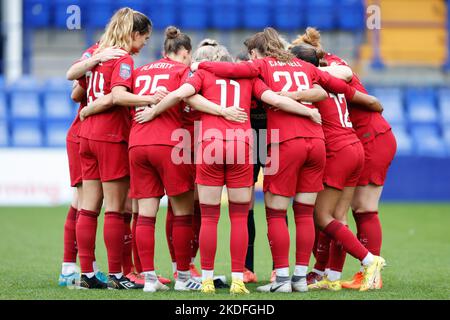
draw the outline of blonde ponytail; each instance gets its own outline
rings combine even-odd
[[[293,46],[300,45],[298,44],[305,43],[311,45],[317,48],[321,48],[321,42],[320,44],[321,37],[320,32],[316,29],[312,27],[308,27],[303,35],[299,35],[292,43]]]
[[[143,14],[130,8],[126,7],[118,10],[111,18],[105,29],[105,31],[100,40],[98,51],[108,47],[118,47],[130,52],[132,48],[132,36],[133,32],[139,32],[140,34],[144,34],[150,32],[152,27],[151,21]]]

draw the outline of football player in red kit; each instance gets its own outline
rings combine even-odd
[[[348,115],[347,103],[343,95],[329,94],[329,98],[316,104],[322,116],[323,122],[323,129],[326,143],[327,157],[324,179],[324,190],[319,193],[316,204],[316,219],[319,223],[324,215],[331,216],[346,226],[346,214],[350,206],[353,194],[364,164],[364,149],[353,128]],[[335,239],[331,240],[326,233],[322,232],[320,236],[330,239],[328,263],[330,270],[324,279],[308,286],[311,289],[324,289],[336,291],[341,289],[340,279],[346,255],[342,245]],[[298,58],[318,66],[324,52],[306,44],[301,44],[290,49]],[[382,112],[381,108],[373,111]]]
[[[253,172],[249,157],[252,151],[253,136],[249,121],[239,124],[224,120],[220,116],[203,113],[202,118],[202,132],[199,140],[200,146],[197,155],[197,168],[196,181],[198,185],[202,218],[200,234],[200,248],[202,271],[202,293],[215,293],[213,281],[214,269],[214,260],[217,244],[217,225],[220,214],[220,202],[223,186],[227,185],[231,226],[231,233],[230,246],[232,265],[232,284],[229,293],[236,294],[245,294],[249,293],[244,284],[243,279],[246,250],[248,242],[247,218],[251,197],[251,188],[253,184]],[[176,91],[171,93],[157,105],[156,109],[165,109],[180,100],[196,93],[201,92],[207,99],[220,104],[223,109],[228,109],[228,105],[244,109],[248,117],[250,112],[251,100],[253,96],[282,110],[286,109],[320,123],[320,118],[317,111],[304,106],[291,99],[277,95],[272,91],[260,80],[256,78],[250,79],[231,80],[226,78],[221,78],[203,70],[199,70]],[[212,46],[205,46],[198,49],[194,56],[196,61],[208,60],[224,61],[232,59],[224,54],[225,50]]]
[[[357,235],[362,244],[374,255],[380,255],[382,239],[382,231],[378,213],[378,206],[387,172],[396,152],[396,141],[390,126],[380,113],[363,109],[354,104],[349,104],[349,115],[357,135],[363,144],[365,155],[365,163],[355,191],[351,205],[357,228]],[[315,28],[307,28],[306,33],[293,42],[293,45],[304,42],[321,49],[320,34]],[[341,283],[343,288],[360,289],[363,277],[363,269],[356,273],[351,281]],[[349,66],[345,61],[327,52],[322,60],[327,65]],[[347,80],[351,86],[362,92],[367,92],[356,74],[351,72]],[[377,281],[376,288],[382,288],[381,276]]]
[[[112,92],[113,107],[105,111],[89,117],[82,122],[79,135],[83,182],[83,203],[76,229],[82,275],[79,287],[87,289],[95,288],[104,289],[105,285],[96,280],[92,267],[92,262],[95,245],[95,233],[97,226],[97,220],[104,198],[105,210],[104,238],[107,251],[109,271],[108,288],[115,289],[134,289],[140,287],[126,278],[122,273],[122,258],[124,242],[124,220],[123,213],[129,185],[129,174],[127,144],[130,126],[129,111],[115,104],[116,96],[131,90],[132,84],[133,59],[131,55],[139,52],[146,43],[151,31],[151,22],[145,15],[129,8],[122,8],[116,12],[110,21],[99,43],[99,50],[109,47],[116,47],[124,50],[128,53],[117,60],[113,60],[100,64],[92,69],[87,88],[88,104]],[[146,105],[157,102],[155,97],[143,97],[134,105]]]
[[[145,278],[144,292],[163,291],[169,289],[158,281],[154,269],[154,235],[156,216],[159,206],[160,199],[166,192],[173,210],[173,249],[177,266],[177,280],[175,284],[175,290],[179,291],[200,290],[200,283],[191,280],[189,266],[191,261],[192,225],[192,218],[194,201],[193,194],[194,186],[189,164],[176,164],[171,160],[171,156],[178,141],[172,139],[173,133],[182,127],[182,105],[180,104],[150,122],[144,123],[133,122],[130,137],[131,196],[139,201],[139,217],[137,225],[136,238],[140,258]],[[192,48],[190,38],[175,27],[167,27],[164,45],[165,57],[135,70],[133,93],[140,95],[153,95],[157,90],[172,91],[178,88],[188,75]],[[209,102],[203,98],[203,102]]]
[[[279,147],[279,167],[274,174],[265,173],[264,187],[269,237],[277,276],[275,282],[258,288],[261,292],[280,292],[307,291],[306,274],[310,256],[314,242],[314,227],[313,212],[317,193],[323,189],[322,181],[325,164],[325,149],[323,133],[321,127],[301,118],[294,118],[289,114],[268,109],[268,131],[269,156],[273,147]],[[262,32],[258,33],[245,42],[254,63],[245,62],[238,64],[204,62],[199,64],[198,68],[208,70],[218,75],[231,77],[260,76],[274,91],[296,91],[312,88],[313,83],[318,83],[331,92],[342,93],[350,100],[364,100],[368,98],[343,82],[318,69],[309,63],[299,60],[285,50],[277,32],[271,28],[267,28]],[[296,224],[296,266],[293,278],[289,278],[289,233],[285,221],[287,209],[291,197],[294,197],[294,212]],[[271,140],[271,129],[279,129],[279,138]],[[369,97],[372,102],[377,103],[376,99]],[[272,161],[268,161],[268,168],[272,166]],[[291,164],[294,158],[295,164]]]
[[[75,189],[73,195],[72,203],[64,225],[64,256],[62,265],[62,269],[59,280],[59,286],[65,286],[79,279],[80,275],[76,263],[77,256],[76,235],[76,222],[78,214],[78,210],[81,209],[82,189],[82,178],[81,165],[79,151],[79,139],[78,135],[81,123],[79,117],[80,110],[87,105],[86,93],[79,84],[77,80],[81,81],[85,83],[85,74],[89,71],[96,65],[100,63],[119,58],[126,53],[121,50],[113,48],[107,48],[93,56],[93,54],[98,46],[97,44],[87,49],[79,60],[68,70],[67,75],[68,80],[75,80],[72,95],[72,99],[80,104],[78,112],[67,133],[66,143],[69,165],[71,186]],[[105,283],[107,280],[106,276],[99,271],[94,258],[93,266],[96,277]]]

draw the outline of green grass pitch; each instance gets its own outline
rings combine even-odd
[[[0,208],[0,299],[179,299],[328,299],[450,299],[450,204],[383,204],[380,213],[384,233],[382,254],[389,265],[383,272],[384,289],[362,293],[345,290],[338,292],[310,292],[303,294],[266,294],[256,293],[256,285],[249,285],[250,295],[243,297],[231,297],[226,289],[218,290],[216,295],[206,297],[198,293],[181,293],[170,291],[165,293],[147,294],[141,291],[81,291],[58,287],[57,283],[63,251],[63,227],[67,207],[41,208]],[[255,270],[261,284],[266,283],[269,277],[272,263],[266,235],[267,230],[263,205],[258,203],[255,210],[256,229],[255,258]],[[223,206],[219,229],[218,251],[216,258],[216,274],[224,274],[230,279],[229,236],[229,222],[227,208]],[[167,277],[171,277],[171,266],[164,231],[165,209],[162,209],[157,222],[156,266],[159,273]],[[107,267],[102,231],[102,221],[100,219],[97,238],[97,260],[101,269],[105,271]],[[350,277],[358,268],[358,262],[348,255],[344,271],[344,278]],[[291,243],[294,239],[292,212],[289,212],[289,223],[291,231]],[[350,227],[355,230],[353,219],[349,217]],[[294,264],[294,246],[292,246],[291,260]],[[199,267],[198,257],[196,263]]]

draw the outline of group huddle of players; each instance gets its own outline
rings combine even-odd
[[[272,27],[256,33],[244,42],[247,51],[236,59],[232,58],[225,47],[210,39],[203,40],[194,51],[190,37],[175,27],[168,27],[165,32],[163,58],[135,69],[132,57],[144,47],[152,32],[152,23],[145,15],[129,8],[122,8],[113,15],[98,43],[86,50],[81,59],[72,65],[67,74],[68,80],[74,80],[72,99],[80,103],[79,112],[66,137],[72,187],[77,187],[64,227],[64,258],[59,282],[62,286],[75,284],[80,289],[142,289],[146,292],[166,291],[171,280],[156,274],[154,265],[155,249],[155,224],[161,198],[167,194],[169,201],[166,224],[166,232],[175,282],[174,290],[214,293],[219,283],[214,275],[214,264],[217,245],[217,230],[223,186],[227,186],[230,226],[231,294],[249,294],[245,283],[258,282],[253,270],[255,229],[253,213],[254,187],[260,168],[264,167],[263,189],[269,241],[273,262],[271,282],[256,289],[260,292],[304,292],[315,289],[338,290],[345,288],[363,291],[382,288],[381,271],[386,263],[381,256],[381,227],[378,215],[378,205],[387,171],[396,151],[396,142],[389,125],[381,115],[382,107],[375,97],[368,95],[361,82],[344,61],[321,48],[319,31],[310,28],[289,45]],[[105,212],[103,234],[108,258],[108,276],[99,271],[95,257],[97,221],[103,205]],[[286,214],[291,201],[295,219],[296,259],[294,274],[289,273],[290,237]],[[361,262],[361,268],[349,282],[340,280],[347,252]],[[357,236],[347,228],[347,213],[351,207],[356,222]],[[314,269],[307,273],[311,254],[316,258]],[[194,262],[199,250],[201,273],[197,271]],[[81,270],[76,266],[77,255]]]

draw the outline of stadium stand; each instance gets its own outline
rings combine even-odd
[[[24,145],[25,141],[36,146],[51,147],[63,147],[66,131],[74,117],[78,106],[70,100],[71,83],[62,78],[53,78],[46,80],[43,86],[37,79],[28,76],[21,78],[12,85],[4,87],[0,83],[0,130],[13,133],[10,135],[2,135],[1,146],[8,146],[15,147]],[[379,98],[384,108],[383,114],[392,126],[398,143],[398,155],[407,156],[413,155],[439,157],[450,156],[450,88],[429,87],[425,88],[381,87],[371,86],[369,92]],[[39,138],[30,143],[28,139],[30,132],[38,133]],[[24,125],[30,125],[30,130],[24,130]]]

